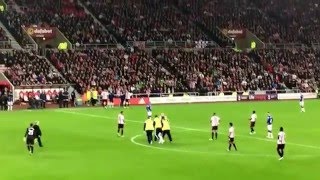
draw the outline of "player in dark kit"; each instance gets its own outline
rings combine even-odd
[[[32,123],[31,123],[29,127],[27,128],[25,133],[24,140],[26,142],[27,148],[29,152],[30,155],[32,155],[34,151],[34,146],[35,134],[35,130]]]
[[[39,147],[43,147],[41,139],[42,134],[41,130],[39,126],[39,121],[37,121],[33,127],[35,131],[34,135],[35,133],[35,140],[36,138],[39,145]]]

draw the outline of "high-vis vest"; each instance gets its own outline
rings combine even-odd
[[[155,128],[162,128],[161,119],[157,117],[157,118],[154,119],[155,124]]]
[[[154,130],[153,120],[152,119],[147,119],[145,122],[145,126],[146,124],[145,129],[146,130]]]
[[[170,126],[168,120],[162,120],[162,126],[163,124],[162,129],[163,130],[170,130]]]
[[[98,93],[95,89],[92,93],[93,99],[97,100],[98,98]]]
[[[87,100],[90,100],[91,98],[91,92],[88,90],[86,94]]]

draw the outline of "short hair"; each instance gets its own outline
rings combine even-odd
[[[233,126],[233,123],[231,122],[228,124],[231,126]]]
[[[213,114],[214,115],[216,115],[215,111]]]
[[[33,125],[33,123],[30,123],[30,127],[34,126]]]
[[[158,115],[155,115],[155,117],[158,117]]]
[[[253,113],[256,113],[255,109],[254,111],[253,109]]]
[[[282,127],[280,127],[280,131],[284,131],[284,128]]]
[[[121,114],[123,114],[123,111],[120,111]]]

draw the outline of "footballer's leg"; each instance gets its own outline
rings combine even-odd
[[[170,130],[168,130],[167,134],[170,141],[171,142],[172,142],[172,138]]]
[[[121,130],[121,136],[124,137],[124,127],[122,127]]]
[[[231,145],[232,146],[231,140],[229,140],[229,144],[228,151],[232,150],[231,149]]]
[[[159,132],[159,128],[156,128],[156,132],[154,136],[154,141],[156,141],[160,138],[158,136]]]
[[[120,135],[120,128],[121,130],[120,124],[118,124],[118,128],[117,133],[119,137]]]
[[[38,135],[37,140],[39,147],[43,147],[41,139],[40,135],[39,137]]]
[[[237,148],[235,142],[232,143],[235,150],[237,151]]]
[[[277,152],[281,159],[282,155],[281,148],[279,144],[277,147]]]

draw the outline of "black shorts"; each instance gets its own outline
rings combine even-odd
[[[125,102],[129,103],[129,99],[126,99]]]
[[[251,128],[255,127],[255,122],[251,122],[250,125]]]
[[[278,144],[277,147],[279,149],[283,149],[281,150],[285,149],[285,144]]]
[[[162,133],[162,128],[156,128],[156,135],[159,135],[157,134]]]
[[[218,130],[218,126],[212,126],[212,130]]]
[[[36,138],[32,137],[27,137],[26,142],[27,145],[34,145],[34,139]]]
[[[234,142],[234,138],[229,138],[229,142],[232,143]]]
[[[112,103],[113,103],[113,99],[110,99],[109,102]]]
[[[118,128],[124,128],[124,124],[118,124]]]

